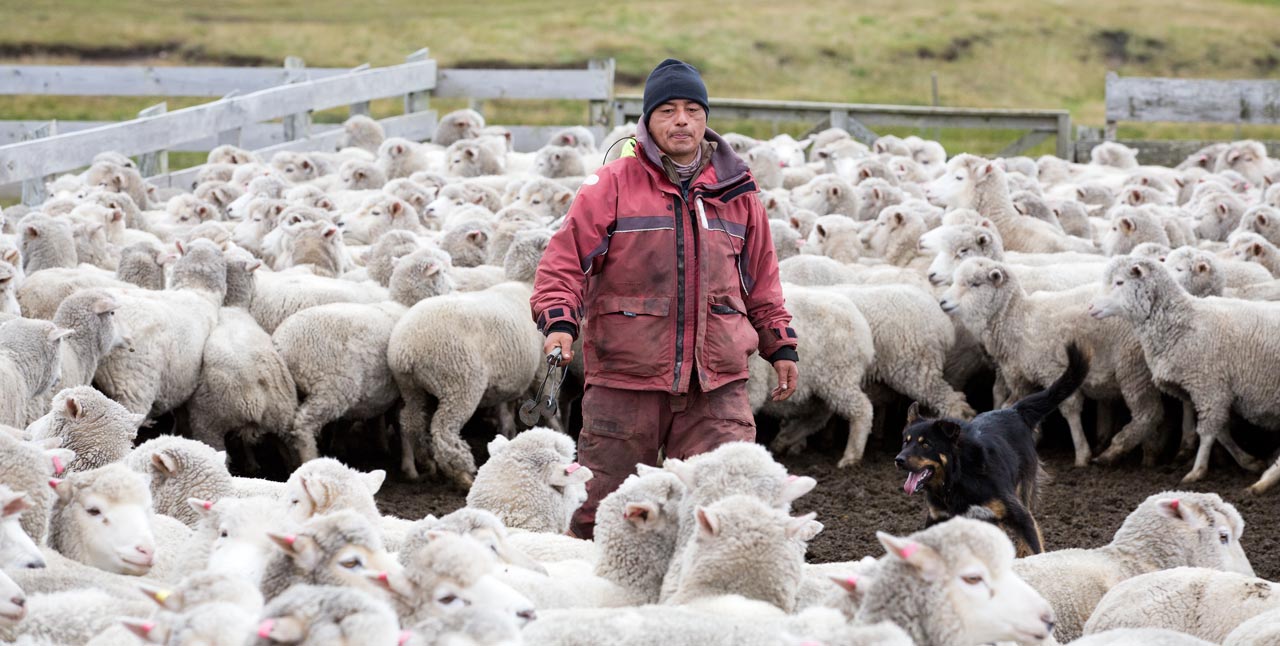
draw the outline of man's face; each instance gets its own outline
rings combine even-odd
[[[658,147],[678,164],[688,164],[693,160],[704,139],[706,127],[706,114],[701,105],[694,101],[683,99],[674,99],[656,107],[649,116],[648,128],[650,135]]]

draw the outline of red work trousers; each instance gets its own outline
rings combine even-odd
[[[583,426],[578,442],[578,461],[592,470],[593,478],[586,484],[588,499],[573,515],[571,530],[578,538],[592,539],[598,503],[635,471],[638,463],[657,466],[660,450],[665,457],[684,459],[712,450],[725,443],[733,441],[754,441],[756,430],[744,380],[732,382],[710,392],[702,392],[694,379],[688,394],[676,395],[660,391],[636,391],[592,385],[587,387],[582,402]]]

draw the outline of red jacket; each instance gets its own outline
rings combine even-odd
[[[748,357],[756,350],[769,359],[795,359],[797,338],[786,310],[766,212],[757,196],[757,187],[745,164],[722,138],[708,128],[706,138],[718,144],[712,159],[690,185],[686,196],[657,164],[657,150],[640,127],[634,156],[622,156],[586,178],[559,230],[552,237],[538,268],[530,306],[541,331],[582,331],[587,383],[623,389],[687,392],[694,369],[704,392],[748,376]]]

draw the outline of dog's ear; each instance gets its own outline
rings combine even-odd
[[[944,419],[937,422],[937,426],[945,435],[948,439],[954,442],[960,438],[963,430],[961,426],[953,421]]]
[[[920,419],[919,403],[914,401],[910,405],[907,414],[906,424],[909,426]]]

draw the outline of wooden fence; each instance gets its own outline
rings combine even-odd
[[[1122,122],[1210,123],[1244,125],[1280,125],[1280,80],[1217,80],[1137,77],[1122,77],[1112,71],[1106,75],[1106,125],[1100,136],[1082,137],[1076,144],[1075,159],[1087,162],[1091,149],[1103,141],[1116,141],[1117,125]],[[1139,150],[1139,160],[1146,164],[1175,165],[1211,141],[1126,140],[1120,142]],[[1280,151],[1280,141],[1263,142],[1273,156]]]
[[[153,184],[188,188],[199,167],[168,174],[164,160],[166,151],[207,151],[218,145],[231,143],[269,155],[282,150],[332,150],[341,136],[340,125],[312,125],[311,112],[346,106],[351,114],[369,114],[369,101],[402,95],[406,112],[380,121],[388,135],[423,140],[433,136],[438,116],[428,108],[431,97],[468,97],[472,99],[559,99],[588,101],[590,125],[600,137],[612,113],[614,61],[593,61],[583,70],[493,70],[439,69],[426,48],[410,55],[405,63],[381,68],[361,66],[354,69],[306,68],[299,59],[290,58],[282,68],[111,67],[83,66],[0,66],[0,95],[35,94],[73,96],[221,97],[212,102],[169,112],[163,103],[144,110],[137,119],[121,122],[0,122],[0,186],[23,182],[25,204],[43,201],[43,181],[52,175],[86,167],[99,152],[110,150],[141,156]],[[558,126],[512,126],[515,148],[530,151],[542,146]]]
[[[920,129],[947,128],[1006,129],[1026,132],[1000,152],[1000,157],[1017,155],[1046,140],[1054,137],[1056,155],[1066,158],[1071,154],[1071,118],[1067,110],[1024,110],[807,102],[711,98],[710,105],[715,118],[740,119],[811,123],[813,132],[832,127],[842,127],[865,143],[872,143],[878,136],[872,128],[883,126],[902,126]],[[642,96],[620,96],[614,102],[615,122],[638,118],[642,112]]]

